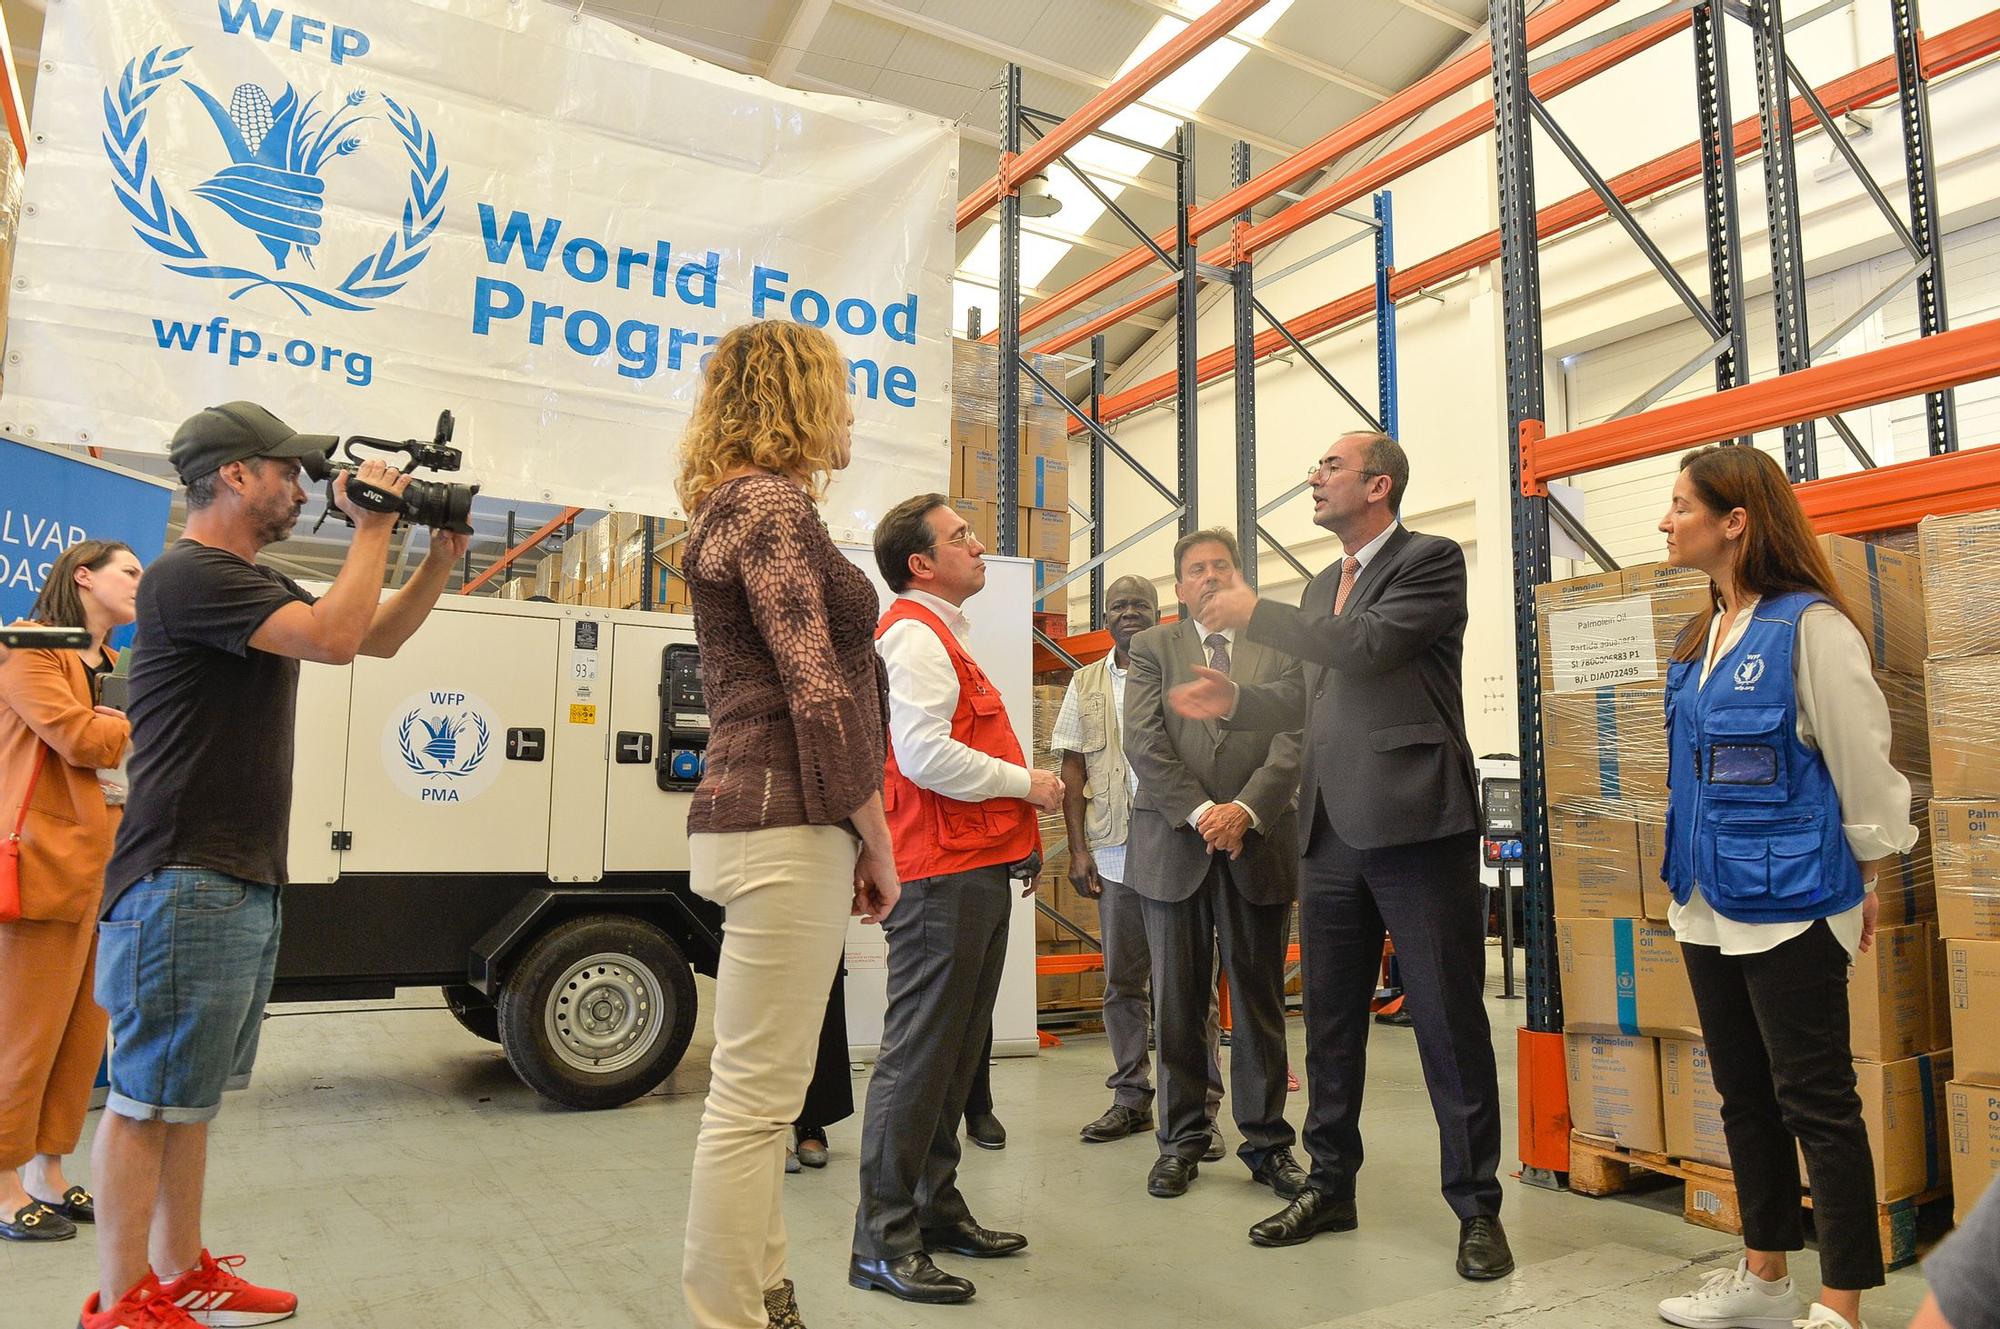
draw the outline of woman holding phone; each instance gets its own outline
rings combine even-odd
[[[1874,890],[1877,863],[1914,846],[1909,783],[1889,764],[1890,724],[1865,639],[1842,602],[1830,566],[1782,470],[1754,445],[1701,448],[1683,458],[1662,530],[1671,564],[1703,571],[1711,579],[1713,608],[1682,632],[1669,667],[1666,700],[1669,751],[1667,849],[1661,875],[1674,896],[1668,919],[1682,948],[1707,1048],[1742,1211],[1745,1252],[1734,1269],[1712,1272],[1694,1292],[1659,1303],[1663,1319],[1687,1327],[1862,1329],[1861,1294],[1884,1282],[1871,1158],[1851,1057],[1847,985],[1852,959],[1872,946],[1878,903]],[[1811,1177],[1822,1291],[1810,1304],[1792,1284],[1787,1253],[1804,1248],[1797,1139]]]
[[[98,689],[117,661],[106,640],[112,631],[133,621],[141,567],[131,549],[117,542],[85,540],[59,555],[32,610],[30,625],[85,630],[89,644],[82,649],[14,648],[0,664],[0,837],[11,841],[0,875],[0,1010],[5,1012],[7,1036],[0,1040],[0,1238],[33,1243],[68,1239],[94,1217],[92,1196],[65,1175],[61,1161],[78,1143],[95,1073],[105,1050],[107,1017],[93,998],[95,927],[122,796],[107,793],[99,773],[119,763],[130,737],[125,716],[98,704]]]

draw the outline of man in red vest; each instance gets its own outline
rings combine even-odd
[[[999,691],[965,649],[970,623],[960,606],[985,585],[984,549],[943,495],[925,494],[899,504],[878,525],[873,546],[883,578],[897,595],[875,634],[889,683],[890,736],[883,795],[904,894],[882,925],[888,941],[888,999],[880,1051],[868,1091],[861,1152],[859,1201],[849,1278],[851,1285],[922,1303],[962,1302],[973,1297],[975,1286],[934,1266],[933,1252],[988,1259],[1022,1250],[1025,1236],[985,1229],[974,1221],[954,1181],[960,1154],[958,1130],[972,1080],[983,1058],[1005,955],[1012,895],[1009,869],[1040,851],[1036,810],[1057,811],[1064,789],[1057,775],[1028,766]]]

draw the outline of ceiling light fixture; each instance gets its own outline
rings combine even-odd
[[[1019,207],[1022,217],[1045,218],[1054,216],[1062,210],[1063,200],[1051,191],[1046,175],[1037,175],[1022,183],[1019,192]]]

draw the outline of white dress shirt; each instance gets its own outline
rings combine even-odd
[[[1393,520],[1388,527],[1351,556],[1359,562],[1361,571],[1365,571],[1368,566],[1380,553],[1390,538],[1400,527],[1400,522]]]
[[[1050,736],[1051,751],[1080,753],[1084,740],[1075,681],[1071,679]],[[1127,845],[1122,841],[1117,844],[1101,846],[1091,851],[1101,878],[1124,883]],[[1112,694],[1114,711],[1112,722],[1122,733],[1125,699],[1125,685],[1129,670],[1119,668],[1113,655],[1105,661]],[[1127,762],[1127,799],[1137,792],[1137,774]]]
[[[1890,726],[1886,703],[1873,677],[1871,656],[1858,630],[1834,607],[1821,602],[1810,607],[1800,616],[1794,660],[1798,740],[1819,752],[1828,766],[1840,804],[1844,834],[1853,856],[1862,863],[1911,850],[1919,833],[1910,820],[1911,796],[1909,781],[1889,764]],[[1697,890],[1685,905],[1671,905],[1668,919],[1679,941],[1718,947],[1727,956],[1763,953],[1809,930],[1812,922],[1748,923],[1719,916]],[[1699,682],[1705,684],[1716,663],[1736,648],[1752,619],[1757,600],[1752,598],[1739,613],[1720,649],[1715,644],[1721,616],[1712,619]],[[1827,918],[1831,931],[1851,956],[1857,954],[1862,927],[1862,905]],[[1834,719],[1822,727],[1818,717]]]
[[[952,738],[951,726],[960,698],[959,679],[945,647],[928,625],[905,619],[892,625],[877,641],[877,650],[884,662],[889,685],[890,739],[900,773],[921,788],[964,803],[1000,798],[1027,798],[1030,791],[1030,769],[982,752]],[[961,608],[927,592],[912,589],[898,596],[933,612],[963,645],[968,639],[971,624]]]
[[[1198,831],[1201,819],[1215,806],[1214,800],[1205,800],[1188,815],[1187,824]],[[1210,658],[1208,642],[1210,631],[1197,621],[1190,620],[1196,632],[1204,663]],[[1261,822],[1255,810],[1239,800],[1232,800],[1236,806],[1240,807],[1248,814],[1252,829],[1261,829]],[[1234,665],[1234,648],[1236,644],[1237,634],[1234,629],[1222,629],[1221,633],[1231,653],[1232,672]]]

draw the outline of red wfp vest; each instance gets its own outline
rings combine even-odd
[[[1019,862],[1041,846],[1035,809],[1023,799],[1000,798],[971,803],[948,798],[917,786],[900,772],[892,740],[887,746],[883,800],[899,877],[906,881]],[[876,641],[894,624],[908,619],[925,625],[941,640],[957,675],[960,695],[951,723],[951,739],[1006,762],[1027,765],[1000,693],[937,615],[911,599],[898,597],[877,624]]]

